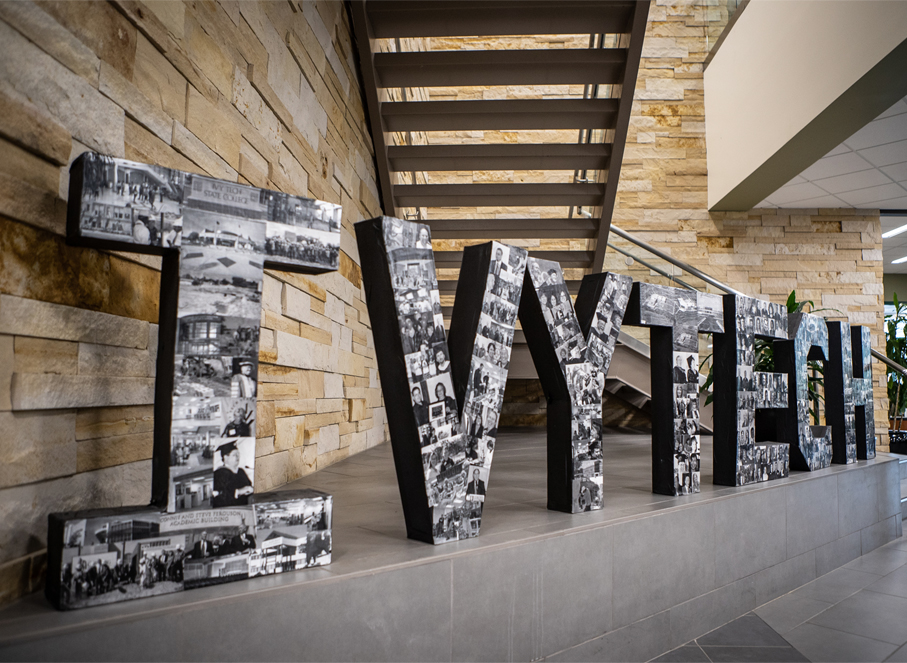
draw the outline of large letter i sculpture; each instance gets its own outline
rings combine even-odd
[[[260,310],[264,266],[307,273],[337,270],[339,257],[340,206],[164,168],[88,153],[76,160],[71,169],[67,230],[69,243],[83,246],[162,255],[160,324],[155,402],[155,422],[151,505],[49,515],[47,597],[60,609],[74,609],[330,563],[332,496],[309,490],[254,495],[255,429]]]

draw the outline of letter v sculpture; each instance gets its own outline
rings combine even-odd
[[[57,608],[70,610],[330,563],[332,496],[311,489],[253,495],[259,331],[264,267],[315,273],[338,269],[341,208],[337,205],[141,163],[86,152],[71,167],[67,227],[68,242],[77,246],[162,255],[151,506],[49,514],[46,596]]]
[[[446,338],[428,226],[382,216],[355,225],[383,393],[408,537],[435,544],[478,536],[503,397],[527,257],[527,251],[495,242],[465,248],[450,329],[449,342]]]

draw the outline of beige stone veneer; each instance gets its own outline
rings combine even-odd
[[[47,512],[148,502],[150,491],[159,259],[69,247],[63,241],[69,162],[87,149],[338,203],[343,206],[340,272],[310,277],[267,270],[263,295],[255,489],[276,487],[385,440],[385,421],[352,224],[379,214],[370,135],[365,124],[347,17],[341,2],[193,2],[0,2],[0,604],[38,587],[42,581]]]

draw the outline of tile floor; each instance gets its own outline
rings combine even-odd
[[[655,659],[659,662],[723,662],[732,663],[753,661],[872,662],[907,662],[907,538],[902,537],[756,609],[752,612]]]

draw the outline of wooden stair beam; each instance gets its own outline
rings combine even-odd
[[[393,191],[396,207],[476,207],[519,206],[600,206],[604,194],[605,184],[592,183],[582,184],[560,183],[544,183],[542,184],[457,184],[395,185]]]
[[[513,219],[427,219],[419,221],[430,226],[433,239],[488,239],[561,238],[591,238],[597,235],[597,220],[585,217],[575,218]]]
[[[622,83],[626,59],[626,49],[598,49],[483,50],[392,52],[374,54],[374,63],[381,85],[386,88],[421,87],[595,84],[603,85]]]
[[[391,169],[398,172],[427,171],[521,170],[608,170],[611,145],[606,143],[590,144],[499,144],[433,145],[389,146],[387,151]]]
[[[439,280],[438,282],[440,294],[449,295],[455,294],[457,285],[457,281],[453,280]],[[581,280],[567,280],[565,282],[568,288],[568,291],[573,295],[578,294],[581,284]],[[446,317],[450,315],[450,313],[445,313]],[[451,306],[449,310],[453,310]],[[442,307],[443,310],[446,307]]]
[[[613,34],[627,32],[633,3],[625,1],[527,0],[516,2],[505,0],[435,0],[431,2],[416,2],[396,0],[368,0],[368,13],[375,36],[379,38],[474,36],[499,36],[545,34]]]
[[[618,99],[518,99],[520,100],[396,102],[386,102],[380,105],[386,131],[404,132],[409,131],[519,130],[574,129],[613,129],[618,109]]]
[[[593,258],[593,251],[529,251],[530,257],[553,261],[559,263],[562,268],[584,268],[590,265]],[[439,268],[447,268],[458,267],[462,261],[463,251],[434,251],[435,264]]]

